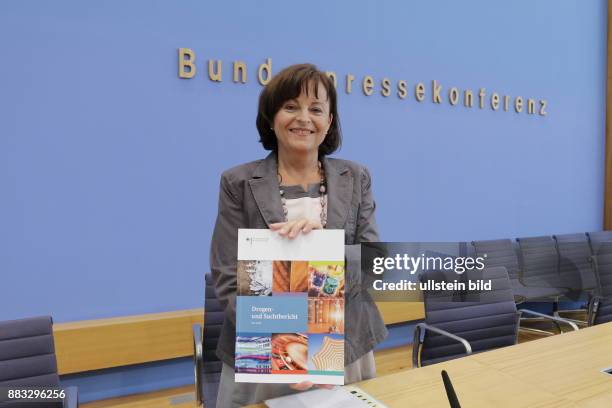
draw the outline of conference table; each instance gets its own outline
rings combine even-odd
[[[447,371],[463,408],[485,407],[490,408],[511,407],[515,408],[612,407],[612,375],[601,371],[612,367],[612,322],[573,332],[547,337],[516,345],[473,355],[430,366],[394,373],[355,384],[388,407],[428,407],[449,407],[441,376],[441,370]],[[252,407],[266,407],[263,403]]]

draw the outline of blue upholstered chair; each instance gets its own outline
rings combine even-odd
[[[568,293],[567,297],[574,301],[578,301],[587,305],[597,291],[597,280],[588,237],[585,233],[554,235],[553,238],[555,242],[559,257],[559,278],[563,285],[571,287],[571,292]],[[585,312],[587,307],[574,310],[563,310],[563,312]],[[588,325],[588,318],[587,321],[571,320],[582,325]],[[554,315],[559,315],[558,310]]]
[[[61,388],[57,367],[52,328],[52,320],[50,316],[45,316],[0,322],[0,387],[48,387]],[[55,403],[51,402],[38,403],[30,402],[9,402],[0,400],[0,407],[5,408],[12,407],[40,407],[50,408],[55,406],[69,408],[78,407],[78,395],[75,387],[66,387],[64,401]]]
[[[573,286],[579,284],[577,280],[564,282],[561,281],[559,256],[554,239],[550,236],[539,236],[535,237],[516,238],[519,248],[519,261],[521,266],[522,274],[521,279],[522,283],[528,287],[533,286],[551,288],[554,292],[552,296],[556,299],[571,292]]]
[[[421,281],[448,282],[456,281],[467,283],[468,280],[491,280],[491,290],[439,291],[423,291],[425,311],[425,322],[416,325],[413,342],[413,366],[418,367],[437,363],[471,354],[516,344],[518,339],[519,322],[523,313],[570,325],[574,331],[579,329],[575,324],[559,317],[550,316],[524,309],[517,310],[513,294],[513,289],[505,267],[489,267],[482,270],[468,271],[459,276],[453,271],[426,271],[420,276]]]
[[[493,267],[502,266],[506,268],[516,303],[533,300],[550,299],[554,299],[559,293],[559,289],[554,287],[549,287],[545,285],[537,285],[532,281],[528,284],[524,282],[522,277],[523,273],[520,267],[516,252],[510,239],[499,239],[495,240],[472,241],[477,257],[485,257],[485,263],[487,267]]]
[[[216,355],[216,349],[224,317],[224,311],[219,301],[216,296],[213,279],[211,274],[205,274],[205,297],[204,320],[204,329],[199,325],[193,325],[195,376],[196,398],[198,405],[204,404],[205,408],[215,408],[216,404],[222,366],[222,363]]]
[[[594,267],[591,258],[591,251],[587,235],[583,233],[577,233],[573,234],[553,235],[559,255],[559,269],[560,277],[562,282],[566,281],[575,284],[574,288],[586,292],[594,293],[597,287],[597,282]]]

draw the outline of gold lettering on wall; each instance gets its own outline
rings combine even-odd
[[[478,105],[481,110],[487,107],[484,99],[489,98],[490,109],[494,111],[501,110],[502,102],[504,111],[509,111],[511,103],[516,113],[526,112],[527,115],[535,115],[539,105],[538,116],[546,116],[548,102],[544,99],[538,99],[530,97],[503,95],[493,91],[488,98],[485,88],[479,87],[476,96],[473,89],[451,86],[447,87],[443,86],[443,81],[432,79],[431,84],[431,101],[435,104],[445,104],[447,94],[450,106],[457,106],[460,102],[461,92],[463,92],[463,103],[465,107],[470,108],[474,106],[474,98],[478,96]],[[376,84],[380,84],[380,95],[385,98],[390,96],[395,88],[397,97],[401,100],[408,99],[410,83],[405,80],[397,80],[387,77],[377,78],[371,75],[364,75],[361,86],[364,96],[374,95]],[[184,79],[194,78],[197,73],[196,53],[191,48],[178,48],[178,77]],[[247,62],[235,59],[232,63],[232,70],[225,73],[232,76],[233,83],[246,84],[248,77]],[[200,62],[208,65],[207,73],[210,80],[214,82],[222,82],[223,74],[223,60],[214,58]],[[269,83],[273,76],[271,58],[267,58],[257,68],[257,80],[260,85],[264,86]],[[426,82],[419,82],[414,85],[414,97],[417,102],[423,102],[426,98]],[[345,76],[345,94],[352,94],[352,87],[355,76],[348,72]],[[326,71],[325,74],[331,79],[336,89],[338,86],[338,74],[334,71]]]
[[[541,101],[540,99],[540,109],[539,113],[542,117],[543,116],[547,115],[547,112],[545,110],[547,106],[547,101],[542,99]]]
[[[497,93],[493,93],[491,97],[491,106],[493,110],[497,111],[499,107],[499,96]]]
[[[398,90],[397,94],[400,99],[404,99],[406,98],[408,93],[407,89],[407,85],[406,81],[402,80],[401,79],[398,83],[397,88]]]
[[[222,61],[220,60],[209,60],[208,63],[208,69],[209,79],[216,82],[221,82],[222,80]],[[216,69],[215,71],[214,67],[216,61]]]
[[[258,68],[258,80],[261,85],[265,85],[271,80],[272,76],[272,60],[271,58],[267,58],[265,63],[260,64]],[[264,70],[266,73],[265,78],[264,75]]]
[[[363,80],[362,86],[363,92],[366,96],[369,96],[373,94],[373,84],[374,82],[372,77],[370,76],[365,76]]]
[[[337,82],[336,73],[332,71],[327,71],[326,74],[332,81],[335,89],[336,87],[337,89]]]
[[[391,91],[390,87],[391,85],[391,83],[389,79],[387,78],[383,78],[383,79],[381,82],[381,93],[384,97],[388,97],[390,95]]]
[[[518,113],[522,112],[523,105],[523,101],[522,97],[518,96],[515,98],[514,105],[515,111]]]
[[[481,110],[482,108],[483,110],[484,106],[485,88],[480,88],[479,93],[479,106]]]
[[[527,102],[527,107],[528,114],[534,114],[535,112],[535,100],[531,98],[529,98]]]
[[[473,91],[468,89],[467,89],[465,90],[464,91],[464,106],[466,107],[470,107],[470,109],[473,105]]]
[[[346,77],[346,93],[349,94],[352,92],[352,81],[356,78],[351,74],[347,74]]]
[[[441,97],[440,95],[442,87],[436,80],[432,80],[432,101],[435,103],[441,103]]]
[[[418,83],[415,87],[415,97],[417,101],[422,102],[425,98],[425,87],[423,83]]]
[[[196,73],[195,59],[195,55],[194,51],[188,48],[179,48],[178,69],[178,74],[180,78],[192,78]]]
[[[233,66],[233,82],[237,83],[238,82],[246,83],[247,79],[247,69],[246,64],[242,61],[234,61]]]
[[[449,90],[449,100],[450,104],[454,106],[455,105],[458,103],[459,97],[459,92],[458,88],[454,87]]]

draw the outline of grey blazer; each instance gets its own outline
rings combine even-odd
[[[266,158],[237,166],[224,172],[221,177],[218,213],[211,244],[210,265],[217,295],[226,312],[217,347],[217,356],[227,364],[234,367],[237,276],[237,233],[239,228],[268,228],[269,224],[284,221],[277,176],[277,162],[275,153],[271,153]],[[361,273],[359,242],[374,242],[379,240],[374,214],[375,206],[371,191],[371,178],[366,168],[356,163],[340,159],[324,158],[322,162],[325,172],[328,194],[327,229],[344,229],[345,235],[347,270],[345,308],[345,364],[350,364],[371,350],[387,336],[387,330],[375,304],[361,283],[365,278]]]

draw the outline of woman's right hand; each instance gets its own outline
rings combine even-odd
[[[279,235],[292,239],[296,237],[300,232],[306,234],[315,229],[322,229],[321,221],[315,221],[304,218],[296,220],[290,221],[270,224],[270,230],[277,231]]]

